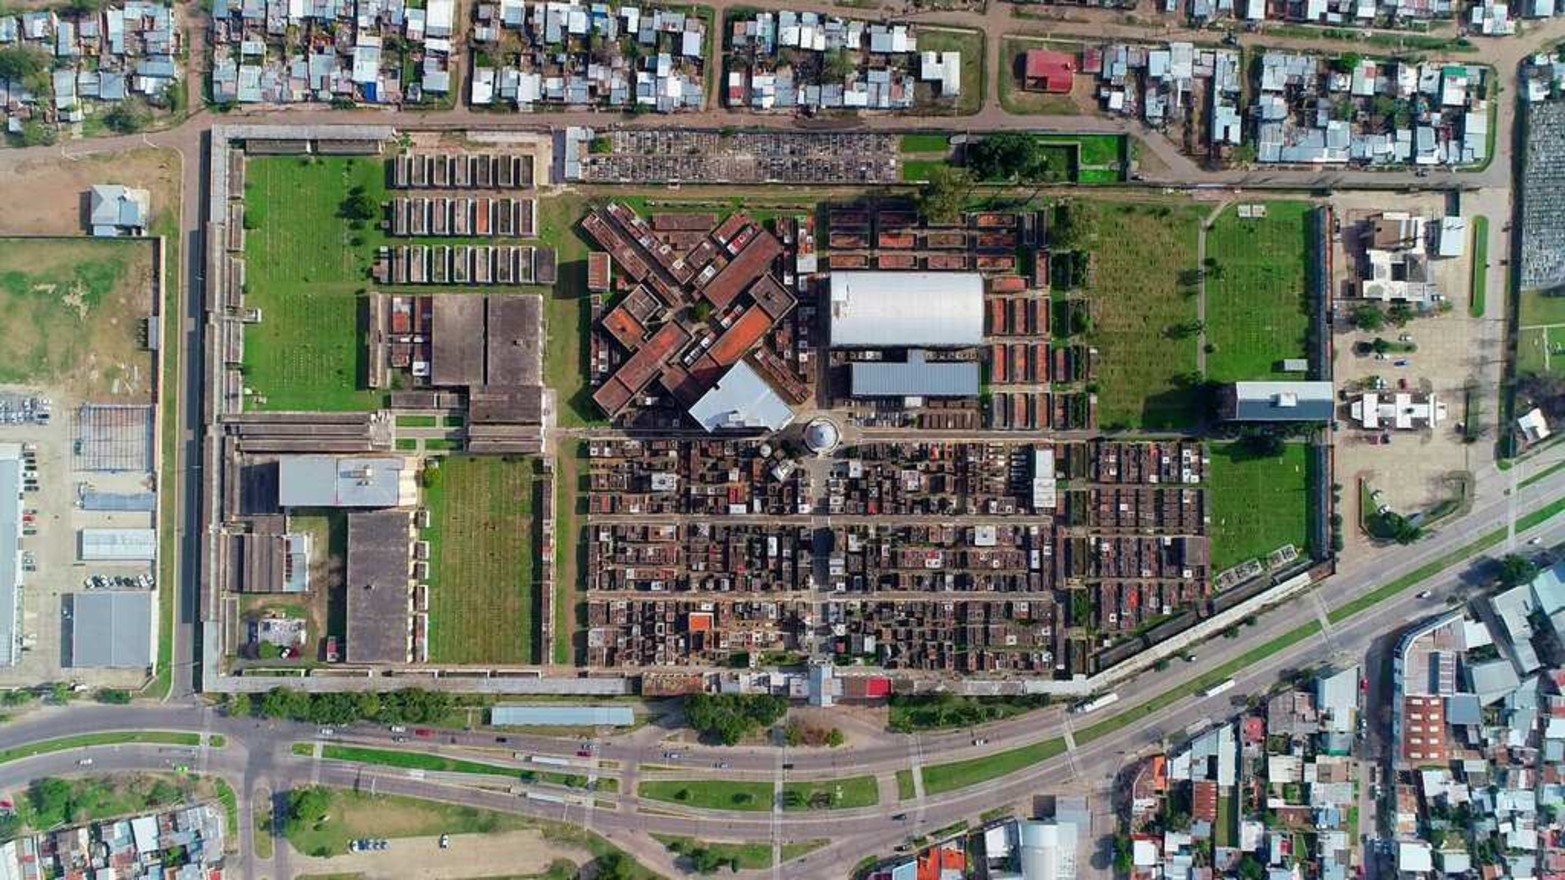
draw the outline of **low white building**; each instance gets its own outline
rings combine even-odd
[[[1424,427],[1436,427],[1446,418],[1447,408],[1433,393],[1425,395],[1406,392],[1398,392],[1392,394],[1369,392],[1352,402],[1350,409],[1351,417],[1367,430],[1393,429],[1398,430],[1412,430]]]

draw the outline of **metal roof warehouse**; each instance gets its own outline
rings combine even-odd
[[[840,347],[963,347],[981,344],[983,329],[983,279],[977,273],[848,271],[830,273],[830,344]]]

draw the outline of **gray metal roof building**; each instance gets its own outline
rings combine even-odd
[[[839,271],[830,274],[830,344],[837,347],[965,347],[981,344],[983,333],[983,279],[976,273],[941,272]]]
[[[1223,414],[1226,419],[1238,421],[1313,422],[1324,422],[1332,420],[1335,409],[1332,384],[1326,381],[1257,381],[1235,383],[1224,392]]]
[[[14,665],[18,658],[19,648],[18,626],[21,616],[21,583],[20,548],[22,505],[21,446],[15,443],[0,444],[0,667]]]
[[[347,603],[346,654],[348,662],[404,664],[410,660],[412,595],[411,584],[411,516],[405,510],[368,511],[348,514],[346,576]]]
[[[773,389],[769,383],[744,361],[739,361],[709,390],[690,407],[689,413],[706,431],[764,429],[770,431],[780,430],[791,422],[794,414],[787,404]]]
[[[401,457],[340,457],[325,455],[295,455],[278,458],[278,499],[280,507],[345,507],[362,508],[395,507],[416,503],[416,488],[408,461]]]
[[[627,706],[512,705],[496,705],[491,710],[490,724],[496,726],[629,726],[634,724],[634,712]]]
[[[851,394],[856,397],[938,397],[977,396],[980,390],[980,369],[977,361],[929,362],[924,351],[914,350],[908,353],[906,362],[858,361],[851,363]]]
[[[72,594],[71,639],[71,667],[145,668],[153,665],[154,624],[154,593],[150,591],[128,591],[103,590]]]

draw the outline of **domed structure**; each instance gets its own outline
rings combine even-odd
[[[830,420],[823,418],[817,418],[809,423],[805,428],[804,435],[805,444],[810,451],[818,455],[825,455],[835,449],[840,440],[840,432],[837,426]]]

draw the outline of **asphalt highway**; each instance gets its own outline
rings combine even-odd
[[[585,798],[550,787],[519,786],[520,794],[475,787],[477,779],[438,775],[417,779],[402,770],[368,767],[292,754],[292,743],[322,738],[313,725],[228,718],[196,701],[122,707],[90,705],[41,708],[0,729],[0,749],[82,733],[117,730],[176,730],[223,734],[226,747],[194,749],[147,745],[97,746],[0,764],[0,786],[11,787],[45,775],[124,770],[165,770],[179,764],[228,778],[239,792],[248,876],[287,877],[282,845],[273,864],[258,864],[247,839],[254,825],[250,811],[256,794],[313,783],[349,786],[520,813],[590,827],[657,866],[661,848],[647,843],[646,831],[711,839],[780,840],[830,839],[833,843],[789,870],[789,877],[832,877],[867,853],[883,853],[904,838],[1044,793],[1081,792],[1104,798],[1115,773],[1132,755],[1231,712],[1230,699],[1270,687],[1280,671],[1326,661],[1361,662],[1373,643],[1411,622],[1446,610],[1445,596],[1467,594],[1476,583],[1467,561],[1249,667],[1236,676],[1237,688],[1218,698],[1191,697],[1156,715],[1137,717],[1137,703],[1208,670],[1342,602],[1467,544],[1506,523],[1511,498],[1492,499],[1420,544],[1386,550],[1369,569],[1328,580],[1310,595],[1265,613],[1238,639],[1215,639],[1200,648],[1197,662],[1143,674],[1120,689],[1123,699],[1113,708],[1130,717],[1122,728],[999,780],[918,800],[855,810],[789,813],[705,811],[664,803],[639,805],[633,782],[648,775],[694,779],[823,779],[854,775],[890,776],[918,753],[924,765],[973,758],[1068,734],[1070,719],[1056,707],[970,730],[910,736],[883,734],[835,751],[786,750],[787,772],[775,747],[667,746],[655,727],[597,741],[600,757],[617,763],[622,792]],[[364,724],[335,730],[333,738],[392,747],[394,736],[408,736],[405,748],[507,763],[511,751],[577,761],[578,740],[524,735],[461,731],[439,731],[427,739]],[[1565,494],[1565,470],[1516,491],[1514,510],[1521,516]],[[1536,538],[1551,545],[1565,540],[1565,516],[1516,534],[1517,542]],[[537,794],[562,796],[566,803],[535,799]],[[1094,722],[1117,714],[1106,710],[1088,717]],[[77,764],[84,756],[94,759],[90,768]],[[615,806],[586,806],[593,800]]]

